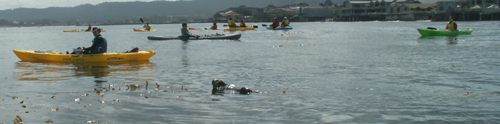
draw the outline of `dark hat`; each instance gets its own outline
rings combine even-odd
[[[93,27],[92,30],[92,32],[101,31],[101,28],[95,27]]]

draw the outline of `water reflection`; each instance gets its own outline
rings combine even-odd
[[[456,36],[446,36],[447,45],[448,44],[457,44],[457,40]]]
[[[444,43],[443,41],[443,37],[444,39],[446,44],[456,44],[458,43],[457,36],[422,36],[416,41],[420,44],[442,44]]]
[[[142,76],[137,74],[137,72],[151,72],[151,76],[154,66],[154,64],[148,61],[140,61],[118,62],[24,62],[16,62],[15,79],[22,81],[53,81],[68,80],[72,77],[83,77],[90,76],[95,78],[95,82],[99,83],[108,81],[102,78],[106,77],[113,76],[126,78],[132,76]]]
[[[187,51],[188,41],[181,41],[183,42],[181,47],[182,49],[181,54],[182,54],[181,58],[182,58],[181,60],[183,67],[188,67],[189,65],[189,58],[187,56]]]

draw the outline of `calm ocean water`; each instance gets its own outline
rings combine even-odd
[[[481,22],[458,22],[459,28],[474,28],[472,35],[461,35],[454,37],[421,37],[415,28],[425,28],[429,27],[444,28],[446,22],[321,22],[293,23],[294,30],[282,31],[269,30],[260,27],[253,31],[226,32],[219,30],[191,30],[193,34],[242,33],[240,41],[219,40],[183,41],[178,40],[164,41],[150,41],[145,38],[150,35],[159,36],[176,36],[180,34],[180,24],[151,25],[157,32],[133,32],[132,28],[141,28],[142,25],[97,26],[108,31],[101,34],[108,39],[108,52],[124,52],[138,46],[142,50],[153,50],[157,53],[149,61],[137,62],[93,63],[23,62],[11,51],[15,49],[65,52],[81,46],[91,46],[92,33],[63,33],[62,30],[84,29],[87,27],[42,27],[0,28],[0,100],[0,123],[12,123],[18,114],[25,123],[44,123],[48,120],[52,120],[56,123],[80,123],[95,122],[112,124],[121,123],[321,123],[500,123],[500,63],[500,21],[483,21]],[[245,86],[260,91],[249,95],[235,94],[231,91],[227,91],[222,95],[211,95],[211,80],[217,78],[240,87]],[[194,28],[208,28],[212,24],[206,23],[187,25]],[[93,89],[110,88],[110,84],[116,89],[97,93]],[[127,89],[127,85],[144,85],[136,89]],[[147,80],[149,85],[145,87]]]

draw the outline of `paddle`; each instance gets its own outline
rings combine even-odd
[[[268,25],[266,24],[262,24],[262,26],[266,27]]]
[[[142,18],[141,17],[140,20],[143,24],[144,22]]]
[[[431,27],[427,27],[427,29],[433,30],[437,30],[437,28]]]

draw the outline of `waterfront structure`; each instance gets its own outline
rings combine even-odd
[[[412,0],[408,0],[403,2],[399,2],[393,1],[387,2],[383,0],[382,1],[374,0],[376,1],[370,0],[348,0],[343,3],[343,8],[338,10],[334,19],[334,20],[339,21],[371,21],[378,20],[382,21],[389,20],[429,20],[433,17],[431,16],[435,9],[436,4],[423,4],[417,1]]]
[[[317,6],[315,7],[300,7],[296,16],[293,16],[300,18],[297,20],[302,21],[321,21],[326,19],[327,18],[331,17],[335,14],[334,10],[330,7]]]
[[[438,7],[435,15],[436,15],[434,20],[439,21],[447,21],[449,16],[453,16],[455,21],[464,21],[487,20],[499,20],[500,18],[500,10],[498,6],[500,2],[499,0],[455,0],[451,1],[438,1],[437,3]]]
[[[500,20],[500,7],[498,6],[500,0],[442,0],[435,3],[422,3],[417,0],[394,1],[378,0],[347,0],[339,5],[305,6],[287,6],[281,7],[269,6],[261,9],[255,8],[251,15],[252,19],[245,19],[248,21],[271,21],[271,18],[277,17],[280,18],[286,16],[292,21],[377,21],[391,21],[395,20],[408,21],[426,20],[439,21],[447,21],[449,16],[453,16],[456,22],[464,20],[470,21],[479,20]],[[233,8],[233,10],[245,8],[240,7],[238,8]],[[218,19],[215,15],[213,19]],[[229,11],[229,9],[223,12]]]

